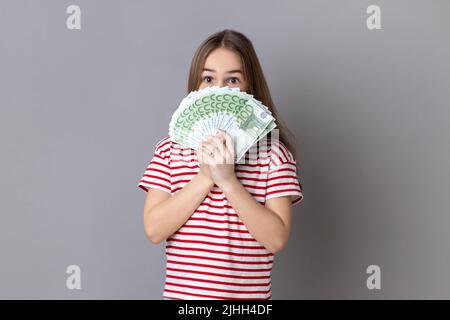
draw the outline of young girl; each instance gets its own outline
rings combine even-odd
[[[150,241],[157,244],[166,239],[166,280],[163,295],[165,299],[271,299],[271,272],[275,254],[284,248],[288,240],[291,226],[291,207],[303,200],[302,187],[297,178],[296,161],[293,148],[286,137],[286,131],[274,106],[261,68],[251,41],[242,34],[231,30],[225,30],[211,36],[202,43],[194,55],[189,74],[188,93],[209,86],[221,86],[237,87],[250,94],[267,106],[276,120],[277,126],[267,137],[273,137],[275,132],[279,134],[279,139],[261,139],[271,141],[265,144],[259,143],[252,146],[241,162],[234,164],[235,147],[231,138],[226,132],[220,131],[214,136],[207,136],[200,150],[189,149],[178,144],[166,136],[156,144],[153,156],[137,186],[147,192],[144,208],[144,226],[146,234]],[[190,155],[195,155],[187,161]]]

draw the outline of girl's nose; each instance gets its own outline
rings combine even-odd
[[[225,85],[224,81],[223,80],[219,80],[218,82],[218,86],[220,87],[224,87]]]

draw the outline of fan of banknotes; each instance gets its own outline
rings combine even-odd
[[[228,133],[234,141],[236,157],[235,161],[238,162],[252,146],[276,127],[275,120],[268,108],[260,101],[238,88],[212,86],[196,91],[190,92],[181,102],[179,106],[172,116],[169,128],[169,135],[172,140],[184,146],[197,150],[206,135],[215,135],[218,128]]]

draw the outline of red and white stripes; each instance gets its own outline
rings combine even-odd
[[[251,235],[220,189],[215,185],[201,204],[181,228],[166,240],[166,254],[167,260],[164,296],[175,299],[271,299],[271,273],[274,256]],[[303,200],[302,188],[298,181],[295,160],[289,150],[280,142],[272,143],[251,161],[235,164],[236,175],[248,192],[263,205],[266,200],[283,196],[291,196],[292,205],[299,203]],[[153,156],[138,184],[144,191],[154,188],[167,192],[173,196],[187,184],[197,173],[199,169],[194,150],[182,147],[167,137],[157,143]]]

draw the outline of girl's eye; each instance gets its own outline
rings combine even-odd
[[[203,76],[203,81],[206,82],[210,82],[211,81],[211,77],[209,76],[205,76],[204,78]],[[209,81],[206,80],[209,79]]]
[[[234,77],[229,79],[230,80],[235,80],[230,83],[235,84],[240,80],[238,78]]]

